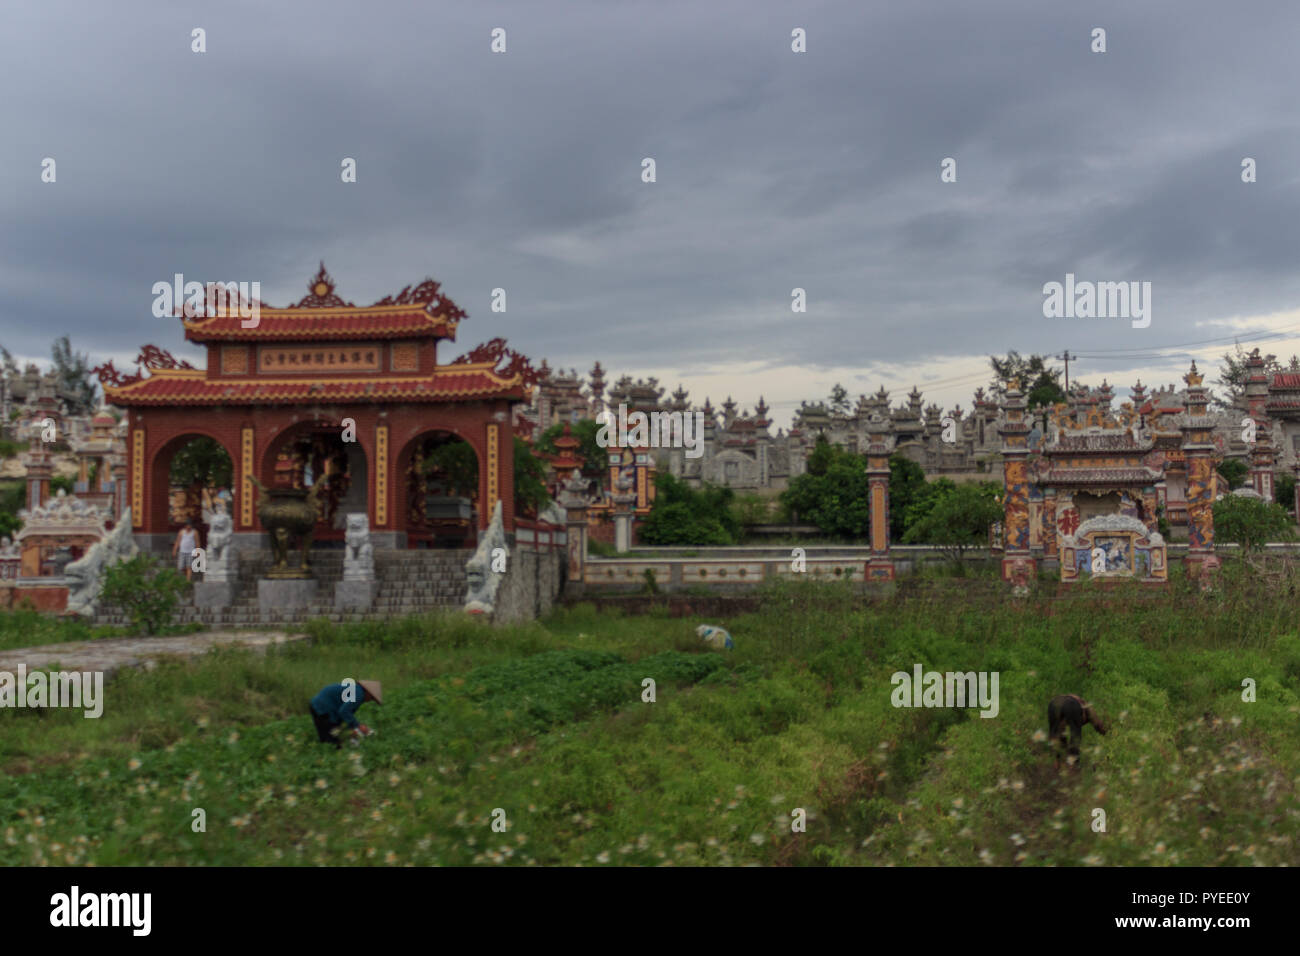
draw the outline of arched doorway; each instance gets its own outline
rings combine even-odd
[[[435,429],[419,434],[408,443],[399,462],[406,490],[402,514],[410,548],[470,548],[476,545],[479,514],[479,460],[472,445],[451,431]]]
[[[287,487],[309,489],[323,481],[325,485],[317,500],[317,519],[313,541],[342,541],[345,533],[346,515],[353,512],[368,513],[368,473],[366,455],[359,441],[345,441],[340,425],[322,422],[302,422],[287,429],[271,441],[263,459],[259,480],[268,487]]]
[[[147,508],[149,512],[149,527],[173,534],[188,521],[192,521],[203,537],[207,531],[203,520],[204,512],[212,510],[216,501],[233,491],[233,461],[228,449],[212,436],[196,432],[188,432],[172,438],[157,451],[152,461],[149,487],[153,489]],[[226,508],[231,511],[231,501],[226,499]]]

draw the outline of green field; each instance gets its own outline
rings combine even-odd
[[[104,717],[93,721],[65,711],[0,710],[0,864],[763,865],[1282,865],[1300,859],[1300,649],[1292,597],[1242,581],[1211,595],[1120,588],[1020,601],[972,582],[935,580],[892,600],[866,604],[842,585],[806,585],[769,591],[761,612],[725,620],[738,645],[730,652],[708,652],[694,638],[695,619],[617,616],[583,604],[526,627],[494,629],[460,617],[312,628],[313,642],[260,655],[230,651],[123,676],[107,686]],[[976,710],[894,708],[890,675],[919,665],[937,671],[998,671],[1001,712],[986,720]],[[348,676],[383,680],[386,706],[365,705],[359,714],[378,734],[341,752],[316,744],[305,702],[320,687]],[[1081,766],[1057,770],[1044,738],[1046,700],[1063,691],[1086,696],[1110,722],[1106,738],[1086,728]],[[806,833],[790,831],[795,809],[807,811]],[[657,701],[641,701],[645,677],[656,680]],[[1257,702],[1241,700],[1245,677],[1256,681]],[[206,813],[206,832],[191,829],[196,807]],[[1106,832],[1093,830],[1097,809],[1106,811]]]

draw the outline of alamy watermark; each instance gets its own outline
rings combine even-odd
[[[151,893],[82,893],[78,885],[72,885],[69,893],[57,893],[50,897],[51,911],[49,919],[51,926],[59,928],[94,927],[124,927],[132,929],[133,936],[148,936],[151,931]]]
[[[84,709],[85,718],[99,718],[103,711],[103,671],[77,672],[52,671],[47,674],[39,671],[28,674],[25,664],[19,664],[17,674],[0,670],[0,708],[46,708],[51,707]]]
[[[184,280],[183,274],[176,273],[171,284],[162,281],[154,283],[151,290],[155,297],[151,313],[158,318],[174,316],[179,308],[186,318],[222,315],[240,315],[242,328],[256,328],[260,323],[260,281],[223,283],[217,282],[203,283]]]
[[[1044,296],[1043,315],[1048,318],[1130,318],[1132,328],[1148,328],[1151,322],[1151,281],[1106,282],[1076,281],[1073,273],[1067,273],[1064,283],[1048,282],[1043,287]]]
[[[700,458],[703,454],[704,413],[700,411],[684,413],[680,411],[647,413],[640,411],[628,412],[626,405],[619,404],[617,421],[607,409],[602,415],[600,428],[596,436],[597,444],[602,448],[623,447],[685,448],[685,458]]]
[[[995,718],[999,711],[999,672],[949,672],[945,674],[935,671],[923,672],[922,664],[915,664],[913,675],[900,671],[890,676],[894,689],[891,695],[891,703],[896,707],[942,707],[953,708],[980,707],[982,718]]]

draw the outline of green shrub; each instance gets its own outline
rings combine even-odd
[[[100,600],[121,608],[131,622],[132,627],[154,635],[170,624],[173,613],[187,584],[185,578],[152,556],[145,554],[139,554],[107,569]]]
[[[1244,551],[1256,550],[1268,542],[1291,540],[1294,536],[1291,518],[1281,505],[1256,498],[1229,494],[1213,504],[1213,517],[1216,540],[1238,543]]]
[[[961,567],[965,550],[987,546],[990,525],[1002,517],[1002,509],[995,499],[996,486],[989,484],[980,485],[964,484],[953,487],[951,491],[934,500],[930,510],[910,527],[904,539],[908,543],[935,545],[944,551],[957,567]]]
[[[639,540],[650,545],[734,545],[739,532],[739,526],[731,508],[735,493],[731,489],[706,484],[698,491],[665,471],[656,475],[656,495],[651,512],[638,530]]]
[[[832,445],[820,437],[808,460],[806,473],[793,479],[781,496],[782,504],[800,521],[814,524],[826,534],[849,538],[864,537],[868,532],[870,510],[865,458]]]
[[[736,523],[746,531],[757,525],[765,524],[770,519],[771,509],[770,500],[756,494],[750,493],[736,497],[732,504],[733,517]]]
[[[1283,474],[1276,477],[1275,484],[1275,501],[1289,511],[1294,511],[1296,476],[1289,474]]]
[[[616,557],[618,552],[613,544],[608,543],[591,538],[588,538],[587,544],[589,554],[600,557]]]

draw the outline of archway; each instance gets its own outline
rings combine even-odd
[[[451,430],[433,429],[417,435],[409,441],[398,461],[399,474],[403,476],[405,493],[402,499],[401,518],[410,548],[467,548],[476,546],[479,517],[479,459],[472,445]]]
[[[233,475],[233,459],[228,449],[214,437],[200,432],[187,432],[169,439],[154,455],[150,470],[150,499],[145,506],[149,513],[147,527],[167,533],[175,533],[188,519],[201,531],[207,530],[203,520],[203,511],[211,509],[221,493],[232,491]]]
[[[286,487],[309,489],[322,481],[326,485],[317,498],[317,519],[313,541],[341,541],[345,533],[346,514],[355,512],[368,513],[368,471],[366,454],[359,441],[344,441],[342,426],[325,422],[301,422],[289,428],[271,440],[264,454],[258,479],[267,487]]]

